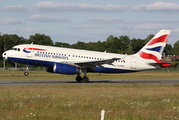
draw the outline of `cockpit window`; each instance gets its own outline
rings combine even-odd
[[[11,48],[11,50],[20,51],[20,48]]]

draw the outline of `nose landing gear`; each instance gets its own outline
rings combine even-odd
[[[23,75],[28,76],[29,72],[28,74],[28,70],[30,66],[31,65],[27,65],[26,70],[27,71],[23,73],[25,74]]]

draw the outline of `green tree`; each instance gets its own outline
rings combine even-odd
[[[132,51],[133,49],[134,53],[137,53],[145,44],[144,43],[145,41],[141,39],[137,39],[133,38],[131,41],[130,46],[132,46]]]
[[[90,42],[86,44],[86,48],[84,49],[89,50],[95,50],[95,43],[91,42]]]
[[[95,50],[98,51],[104,52],[106,49],[104,48],[104,44],[107,42],[103,42],[99,41],[95,44]]]
[[[3,52],[12,48],[12,47],[21,43],[23,38],[18,36],[14,34],[15,35],[2,34],[4,35],[0,37],[1,51],[0,49],[1,54],[1,56]],[[9,66],[7,67],[12,66],[10,67],[14,66],[14,63],[9,61],[6,61],[6,66]],[[3,56],[0,57],[1,61],[3,60],[2,57]]]
[[[55,46],[59,47],[63,47],[68,48],[70,47],[70,44],[66,43],[59,42],[55,42]]]
[[[11,49],[13,46],[17,45],[21,42],[21,38],[18,36],[14,34],[14,35],[3,34],[2,38],[2,42],[4,47],[4,51]]]
[[[43,45],[47,45],[52,46],[53,44],[53,42],[50,37],[43,34],[39,34],[37,33],[34,35],[30,35],[30,37],[28,41],[28,45],[29,44],[33,42],[35,44]]]
[[[171,44],[166,44],[164,51],[165,54],[171,53],[172,52],[172,48]]]
[[[107,39],[105,43],[104,42],[104,47],[103,51],[104,49],[108,51],[108,52],[117,53],[122,49],[125,49],[125,45],[123,44],[125,44],[127,40],[125,36],[120,36],[119,38],[115,37],[114,38],[111,34]]]
[[[84,42],[79,41],[75,44],[71,45],[71,48],[80,49],[86,49],[86,43]]]
[[[129,46],[127,50],[127,54],[134,54],[134,51],[132,50],[132,46]]]
[[[106,40],[106,42],[112,42],[114,38],[113,35],[110,35]]]
[[[0,34],[0,55],[1,53],[0,58],[0,62],[2,59],[2,54],[4,51],[3,40],[1,32]]]
[[[125,49],[129,47],[131,40],[130,41],[129,36],[120,36],[119,39],[122,43],[122,47]]]
[[[174,43],[173,50],[173,52],[176,54],[174,55],[179,55],[179,39],[178,41]]]

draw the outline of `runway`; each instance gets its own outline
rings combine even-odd
[[[3,86],[13,86],[30,85],[47,85],[58,84],[56,85],[61,84],[68,84],[66,85],[71,84],[115,84],[113,83],[118,84],[135,84],[133,83],[140,84],[179,84],[179,79],[116,79],[114,80],[90,80],[89,83],[77,83],[74,79],[73,81],[71,80],[46,80],[42,81],[44,80],[38,81],[0,81],[0,85]]]

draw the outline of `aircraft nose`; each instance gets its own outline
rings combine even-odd
[[[5,59],[7,59],[7,55],[5,51],[2,55],[3,59],[7,60]]]

